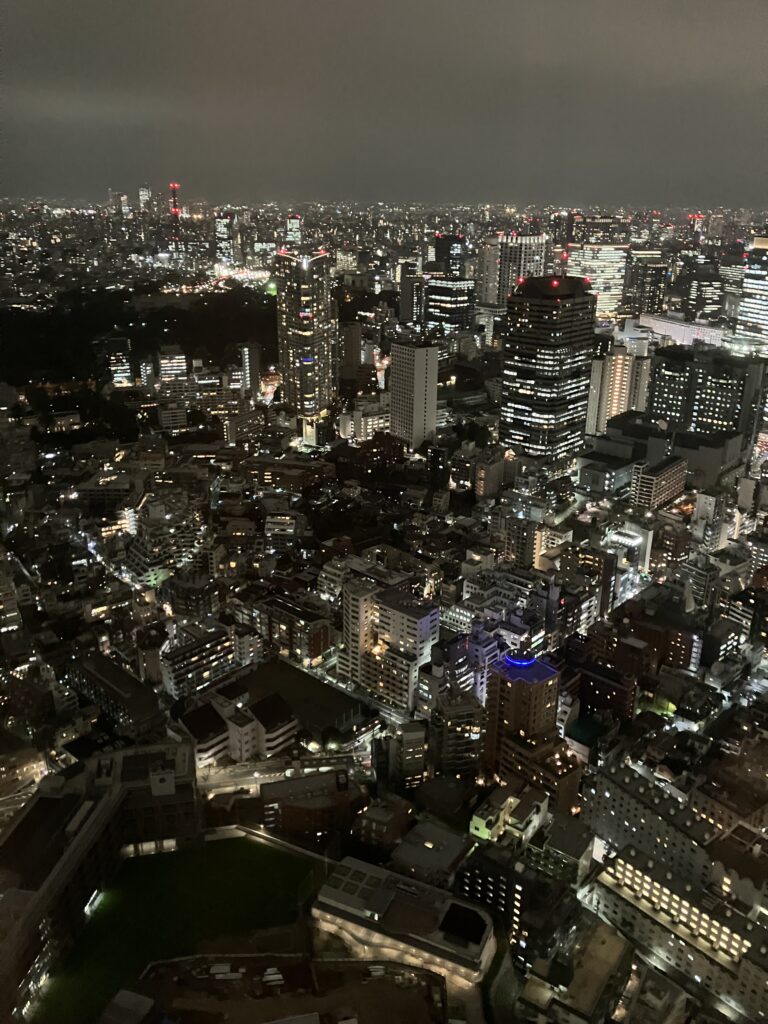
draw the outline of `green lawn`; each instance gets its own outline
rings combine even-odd
[[[206,843],[191,849],[127,861],[96,909],[61,968],[55,972],[33,1024],[93,1024],[117,989],[131,986],[149,961],[196,953],[200,942],[222,935],[244,934],[261,928],[290,923],[322,877],[322,866],[314,861],[242,837]]]

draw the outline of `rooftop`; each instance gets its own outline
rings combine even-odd
[[[585,278],[573,276],[539,276],[525,278],[523,282],[517,286],[513,294],[528,298],[576,298],[591,294],[589,283]]]
[[[450,894],[352,858],[345,858],[322,887],[315,905],[316,909],[336,915],[415,947],[431,955],[450,960],[473,970],[479,970],[484,951],[493,938],[493,923],[486,911],[454,898]]]

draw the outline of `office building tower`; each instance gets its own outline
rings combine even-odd
[[[658,349],[652,358],[648,413],[653,420],[665,422],[669,427],[703,433],[740,432],[744,437],[743,448],[751,452],[761,421],[766,389],[765,366],[760,359],[733,355],[720,348],[698,343],[691,346],[674,346]]]
[[[434,434],[436,428],[437,410],[438,347],[419,337],[401,337],[392,344],[390,379],[391,404],[390,409],[390,432],[405,443],[413,450],[417,449]]]
[[[236,235],[237,223],[235,215],[232,211],[219,211],[215,218],[215,260],[217,264],[231,265],[236,262]]]
[[[297,215],[291,215],[287,218],[286,225],[286,242],[288,246],[297,247],[302,244],[302,237],[301,218]]]
[[[242,371],[241,390],[242,394],[249,393],[255,398],[261,393],[261,346],[257,343],[250,343],[241,345],[241,365]]]
[[[669,267],[660,250],[633,250],[629,251],[625,285],[624,312],[630,317],[638,317],[642,314],[657,314],[665,311]]]
[[[183,399],[186,395],[189,383],[188,377],[186,356],[179,346],[173,345],[161,348],[159,356],[159,384],[164,397],[172,399]]]
[[[108,365],[113,385],[117,387],[124,387],[131,386],[135,383],[130,364],[130,347],[128,339],[117,341],[112,345],[108,357]]]
[[[326,251],[299,254],[281,250],[276,259],[279,362],[282,370],[285,401],[303,417],[313,418],[327,410],[335,396],[337,383],[338,333],[331,267],[331,258]]]
[[[529,277],[509,297],[504,353],[500,438],[502,443],[519,453],[555,461],[573,456],[582,446],[585,433],[594,327],[595,301],[587,283],[576,277]]]
[[[403,270],[401,275],[400,284],[400,295],[398,316],[400,323],[415,326],[421,325],[423,318],[426,281],[420,270]]]
[[[145,184],[138,189],[138,207],[140,212],[146,213],[151,212],[152,206],[152,192],[148,185]]]
[[[736,329],[735,346],[738,351],[768,358],[768,237],[756,237],[751,248],[746,255]]]
[[[569,240],[569,236],[572,214],[565,210],[561,210],[550,215],[548,223],[548,232],[554,246],[559,247],[565,246]]]
[[[723,285],[717,265],[711,260],[699,258],[689,269],[683,283],[684,290],[682,304],[682,310],[686,322],[715,321],[719,320],[723,312]]]
[[[545,273],[547,242],[545,234],[520,234],[513,232],[492,237],[483,243],[478,259],[477,300],[480,305],[503,306],[512,290],[522,279],[532,276],[541,276]]]
[[[473,281],[466,279],[444,279],[432,278],[426,283],[424,306],[424,323],[427,329],[434,330],[441,329],[444,334],[471,330],[474,321],[475,301],[475,287]]]
[[[744,264],[738,265],[721,265],[719,272],[723,290],[722,296],[723,306],[723,317],[735,328],[738,316],[742,293],[745,268]]]
[[[568,241],[579,244],[598,245],[625,245],[629,242],[631,222],[629,217],[602,214],[573,212],[568,217]]]
[[[113,212],[119,216],[126,216],[131,212],[127,194],[110,189],[108,191],[109,203],[112,208]]]
[[[606,354],[598,356],[592,360],[586,426],[586,434],[604,434],[608,420],[628,410],[646,411],[651,361],[649,357],[634,355],[624,346],[613,344]]]
[[[574,243],[568,246],[567,268],[569,276],[585,278],[591,285],[592,292],[596,300],[596,315],[598,320],[617,320],[621,314],[622,310],[628,251],[628,246],[622,245],[600,244],[595,245]]]
[[[439,264],[441,270],[448,278],[455,279],[464,277],[465,245],[464,235],[436,233],[434,245],[435,253],[435,262]]]

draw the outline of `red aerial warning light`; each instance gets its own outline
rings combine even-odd
[[[551,286],[554,287],[558,287],[560,282],[558,278],[553,278],[551,282]]]
[[[585,282],[591,284],[591,278],[587,276],[585,276],[584,279]]]
[[[175,182],[171,182],[173,183],[169,183],[169,188],[172,189],[179,189],[180,187],[179,183]]]
[[[525,280],[524,276],[518,276],[517,281],[517,285],[521,285]]]
[[[173,215],[179,215],[180,213],[180,208],[174,206],[171,211]]]

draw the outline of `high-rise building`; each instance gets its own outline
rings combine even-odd
[[[768,357],[768,237],[756,237],[746,256],[742,286],[742,291],[737,320],[735,346],[738,351],[761,356]]]
[[[605,214],[572,212],[568,219],[568,241],[580,244],[615,244],[624,245],[629,242],[631,222],[629,217]]]
[[[520,279],[545,274],[547,238],[544,234],[519,234],[513,232],[495,236],[485,241],[481,247],[478,262],[477,289],[477,300],[480,305],[497,306],[503,305],[513,288],[519,283]]]
[[[151,212],[152,204],[152,192],[148,185],[145,184],[138,189],[138,207],[140,211],[144,213]]]
[[[482,753],[485,730],[485,709],[475,695],[453,686],[448,686],[438,695],[430,723],[430,746],[437,774],[454,775],[476,775]]]
[[[690,266],[683,283],[684,291],[682,305],[682,310],[686,321],[692,323],[700,321],[718,321],[723,314],[723,285],[717,264],[712,260],[701,258]]]
[[[425,289],[426,281],[420,270],[402,271],[400,283],[399,320],[401,324],[420,325],[423,321]]]
[[[130,358],[130,347],[128,339],[121,339],[111,344],[111,350],[108,355],[108,365],[113,384],[117,387],[133,386],[135,382],[131,369]]]
[[[559,688],[559,674],[554,667],[535,658],[519,658],[512,655],[506,655],[492,665],[489,675],[486,700],[487,724],[485,759],[489,767],[504,779],[521,778],[549,792],[557,809],[567,811],[577,804],[581,770],[565,741],[560,738],[557,727]]]
[[[464,277],[465,247],[464,235],[456,234],[435,233],[435,260],[447,278],[455,279]]]
[[[472,329],[474,320],[475,300],[475,289],[474,282],[468,279],[431,278],[425,286],[425,303],[424,322],[427,329],[442,329],[445,334]]]
[[[586,426],[586,434],[604,434],[608,420],[628,410],[646,411],[651,361],[649,357],[634,355],[623,345],[613,345],[606,354],[598,356],[592,360]]]
[[[241,345],[241,361],[242,373],[241,390],[244,395],[248,391],[254,398],[259,395],[261,388],[261,346],[257,343],[250,343]]]
[[[331,257],[325,250],[301,254],[280,250],[276,259],[279,361],[282,369],[285,400],[300,416],[312,418],[327,410],[336,393],[338,370],[338,328],[334,298]]]
[[[364,659],[371,650],[375,642],[378,608],[376,596],[380,588],[376,583],[365,579],[352,579],[344,584],[342,594],[342,641],[338,653],[338,676],[360,685],[364,674]]]
[[[432,646],[438,642],[440,629],[440,611],[438,606],[427,601],[415,598],[397,589],[382,591],[378,596],[378,642],[374,655],[375,679],[368,683],[375,693],[397,706],[410,709],[414,707],[418,685],[419,669],[430,662]]]
[[[392,344],[390,379],[391,404],[390,409],[390,432],[414,450],[434,434],[436,428],[437,408],[438,347],[417,336],[410,336],[399,339]]]
[[[440,615],[439,606],[413,596],[405,590],[384,587],[369,579],[352,579],[344,584],[342,594],[343,641],[338,654],[338,671],[340,679],[350,679],[379,698],[398,707],[413,709],[418,695],[419,670],[431,660],[432,647],[439,639]]]
[[[587,283],[576,277],[530,277],[509,296],[504,355],[500,433],[501,442],[519,453],[555,461],[573,456],[583,444],[586,422],[594,328],[595,300]]]
[[[751,451],[761,422],[766,386],[765,367],[761,359],[735,356],[720,348],[698,343],[691,346],[669,346],[657,350],[652,359],[648,412],[652,419],[665,421],[670,427],[704,433],[739,432],[744,436],[744,449]]]
[[[624,311],[631,317],[638,317],[642,314],[657,314],[665,311],[669,267],[660,250],[649,249],[643,250],[637,249],[629,252],[625,284]]]
[[[183,399],[186,395],[189,385],[186,356],[179,346],[173,345],[161,348],[159,356],[159,381],[161,390],[164,396],[171,399]]]
[[[236,217],[232,211],[219,211],[215,217],[215,259],[218,264],[235,264],[236,246]]]
[[[286,226],[286,242],[288,246],[297,247],[302,244],[302,237],[301,218],[297,215],[291,215],[287,217]]]
[[[576,277],[584,277],[591,285],[593,294],[596,300],[596,313],[598,320],[616,320],[621,316],[628,254],[628,246],[624,245],[574,243],[568,246],[568,275]]]
[[[735,327],[741,301],[745,268],[744,264],[736,265],[721,264],[719,270],[722,287],[723,317]]]

